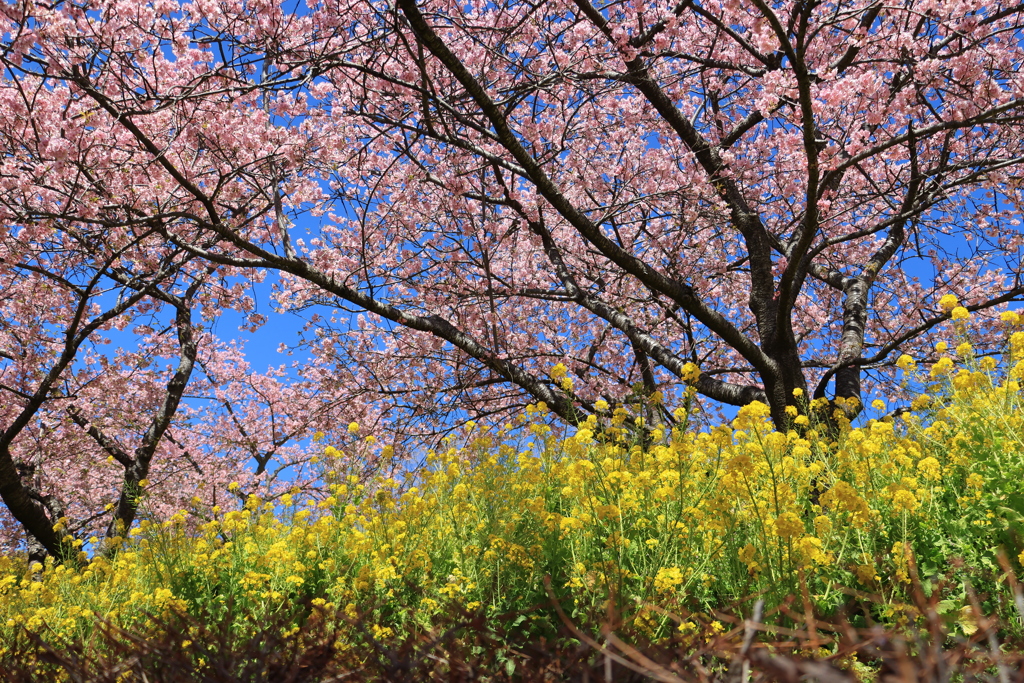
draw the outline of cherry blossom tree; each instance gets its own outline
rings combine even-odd
[[[327,81],[310,88],[320,102],[323,138],[342,136],[333,150],[353,150],[335,176],[331,197],[348,204],[307,258],[267,258],[299,279],[413,330],[394,337],[394,344],[429,349],[428,335],[448,343],[450,372],[462,361],[475,373],[453,383],[459,387],[514,385],[576,422],[600,396],[612,402],[641,382],[649,393],[688,376],[701,395],[734,405],[764,400],[781,428],[798,389],[818,397],[862,399],[864,378],[885,383],[900,352],[927,355],[923,334],[951,317],[936,301],[945,293],[957,294],[970,311],[984,311],[1021,297],[1019,211],[1021,14],[1018,6],[952,3],[699,3],[503,3],[485,5],[400,1],[367,17],[345,14],[350,37],[317,71]],[[545,375],[555,360],[564,360],[576,381],[571,393]]]
[[[89,461],[77,456],[81,440],[92,440],[123,467],[119,498],[110,520],[111,528],[132,523],[136,510],[140,483],[147,478],[153,456],[191,374],[197,343],[189,305],[202,279],[198,279],[178,295],[168,288],[193,258],[182,250],[150,254],[143,262],[126,260],[146,235],[129,236],[122,245],[102,252],[97,246],[98,236],[53,230],[52,226],[34,225],[5,236],[2,243],[3,306],[0,351],[5,364],[0,369],[0,391],[4,392],[2,430],[0,434],[0,493],[10,514],[27,529],[30,555],[47,552],[66,556],[71,548],[56,528],[72,502],[40,485],[45,469],[56,470],[71,483],[79,476],[85,480]],[[118,422],[139,422],[138,408],[150,408],[151,415],[139,425],[144,435],[132,453],[104,428],[105,419],[84,408],[82,399],[95,391],[98,377],[109,378],[108,359],[97,350],[96,333],[128,323],[161,302],[173,308],[177,364],[160,391],[152,381],[107,389],[121,389],[134,399],[136,408]],[[117,488],[117,480],[107,480],[105,485]],[[54,410],[64,414],[54,420]]]
[[[319,17],[344,17],[347,40],[315,68],[316,123],[329,163],[338,163],[330,198],[345,204],[305,257],[261,256],[301,282],[354,303],[410,330],[390,337],[397,352],[444,343],[450,382],[488,406],[511,384],[572,422],[589,412],[597,399],[619,400],[639,382],[648,393],[688,378],[701,395],[733,405],[764,400],[781,428],[796,389],[825,398],[862,399],[864,379],[891,383],[893,364],[902,351],[927,355],[923,334],[952,315],[936,303],[942,293],[958,295],[970,311],[985,311],[1021,297],[1019,212],[1021,15],[1019,6],[953,3],[699,3],[674,4],[569,2],[472,4],[397,1],[394,6],[322,7]],[[547,371],[561,359],[576,383],[569,392]]]
[[[213,281],[213,268],[194,269],[195,259],[179,249],[153,259],[160,245],[139,237],[140,249],[115,250],[94,233],[89,240],[69,229],[44,232],[60,245],[26,229],[3,240],[3,284],[0,389],[4,396],[0,440],[0,487],[9,517],[0,534],[5,549],[27,545],[31,561],[38,561],[49,554],[68,557],[90,534],[108,540],[123,536],[141,512],[162,519],[185,507],[202,514],[219,503],[228,505],[253,493],[271,499],[298,484],[307,488],[322,478],[305,443],[320,429],[330,434],[343,417],[334,402],[321,399],[303,382],[284,377],[281,369],[255,373],[239,356],[236,345],[217,341],[203,325],[204,312],[215,309],[213,298],[245,309],[245,297]],[[132,344],[110,350],[112,340],[128,338]]]
[[[5,224],[18,230],[97,231],[123,240],[144,229],[155,253],[188,260],[189,273],[279,272],[278,307],[311,312],[303,390],[262,404],[281,415],[299,415],[288,404],[319,395],[410,436],[424,437],[468,418],[504,419],[541,400],[568,424],[640,396],[677,397],[686,385],[706,399],[732,405],[764,400],[777,426],[786,427],[801,392],[851,411],[872,392],[895,393],[899,354],[935,361],[927,333],[968,312],[977,318],[976,354],[995,350],[1004,336],[995,314],[1024,295],[1020,257],[1024,5],[954,0],[907,0],[901,3],[735,0],[662,3],[571,0],[486,2],[327,0],[300,5],[263,0],[43,3],[4,2],[0,183]],[[211,358],[208,380],[217,413],[194,414],[190,434],[203,436],[231,424],[255,462],[308,428],[293,419],[270,429],[263,407],[236,419],[239,408],[216,387],[247,385]],[[214,310],[220,303],[202,283],[192,294]],[[192,291],[183,283],[159,290],[174,298]],[[245,437],[259,423],[268,439]]]
[[[244,380],[222,385],[226,347],[208,332],[221,309],[252,312],[246,286],[260,275],[214,265],[167,241],[160,211],[175,211],[175,195],[167,195],[148,169],[152,157],[136,154],[119,142],[120,128],[95,126],[94,111],[68,88],[52,87],[45,68],[27,58],[21,76],[4,79],[0,92],[3,109],[0,210],[5,217],[0,242],[0,488],[5,510],[0,541],[6,549],[26,546],[32,561],[48,555],[72,559],[89,536],[111,539],[123,535],[142,511],[162,518],[188,505],[212,508],[231,482],[240,482],[234,495],[254,493],[272,497],[293,484],[292,476],[308,481],[310,454],[300,443],[341,420],[328,409],[333,405],[273,371],[265,374],[246,368]],[[249,413],[262,401],[261,423],[245,416],[224,427],[210,419],[196,430],[196,416],[209,417],[203,405],[227,406],[232,418]],[[13,36],[32,22],[29,6],[3,8],[18,13]],[[257,450],[236,450],[240,432]],[[281,420],[283,402],[298,419]],[[262,210],[274,210],[271,198]]]

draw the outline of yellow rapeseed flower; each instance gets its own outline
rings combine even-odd
[[[1019,380],[1024,379],[1024,361],[1017,361],[1010,370],[1010,379]]]
[[[934,378],[944,376],[953,366],[953,361],[948,357],[941,358],[932,365],[929,375]]]
[[[694,384],[699,378],[702,372],[695,364],[687,362],[683,367],[680,374],[681,379],[688,384]]]
[[[892,502],[894,509],[898,511],[913,512],[919,507],[919,502],[912,492],[905,490],[898,490],[893,495]]]
[[[823,545],[821,539],[813,536],[805,536],[794,543],[794,548],[804,561],[805,565],[815,564],[822,565],[830,563],[831,559],[828,554],[823,551]]]
[[[832,520],[826,515],[817,515],[814,520],[815,532],[820,537],[825,537],[832,531],[833,527]]]
[[[930,395],[926,394],[921,394],[914,399],[911,403],[911,410],[916,412],[924,409],[931,405],[932,399]]]
[[[697,630],[697,625],[690,621],[685,621],[680,623],[677,630],[681,633],[686,634],[692,633]]]
[[[948,312],[957,307],[959,302],[956,296],[951,294],[947,294],[939,299],[939,306],[943,311]]]
[[[551,378],[557,381],[567,377],[568,369],[563,363],[559,362],[551,369],[550,374]]]
[[[654,580],[654,586],[657,591],[665,593],[674,591],[677,587],[683,583],[684,579],[681,568],[675,566],[670,567],[664,567],[658,570]]]
[[[790,538],[804,533],[805,529],[803,521],[793,512],[784,512],[775,519],[775,528],[777,535],[783,538]]]
[[[934,457],[928,456],[919,461],[917,465],[918,469],[925,478],[931,481],[938,481],[941,476],[941,466],[938,460]]]
[[[865,584],[870,584],[880,579],[877,573],[874,565],[866,564],[857,565],[854,573],[861,582]]]

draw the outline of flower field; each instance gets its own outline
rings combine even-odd
[[[143,522],[115,555],[88,558],[81,567],[26,567],[22,557],[0,559],[0,632],[8,639],[23,629],[63,639],[88,638],[99,618],[128,627],[172,610],[241,610],[256,624],[285,605],[305,600],[330,612],[368,619],[375,637],[388,637],[457,608],[490,616],[518,613],[515,628],[540,635],[556,633],[557,619],[543,582],[546,576],[566,614],[584,631],[596,632],[612,605],[624,629],[652,640],[714,628],[712,610],[758,594],[770,609],[791,595],[805,596],[819,614],[833,613],[855,598],[869,598],[873,619],[896,625],[917,619],[910,595],[916,581],[927,596],[936,595],[939,612],[953,632],[973,632],[972,595],[978,595],[983,610],[1014,628],[1013,596],[1000,560],[1019,575],[1024,552],[1024,409],[1019,381],[1024,372],[1024,332],[1013,332],[1002,359],[973,357],[969,343],[936,346],[943,359],[923,371],[907,356],[899,362],[909,385],[927,386],[910,411],[852,428],[839,409],[827,423],[819,419],[822,402],[804,402],[788,434],[773,430],[764,405],[745,406],[731,424],[700,431],[689,427],[686,407],[675,410],[676,424],[647,425],[630,409],[607,410],[570,436],[558,435],[548,423],[544,406],[534,406],[525,423],[496,430],[472,424],[404,480],[337,481],[326,500],[285,499],[270,505],[252,497],[241,510],[186,510],[161,523]]]

